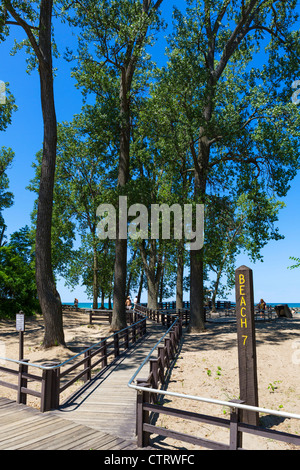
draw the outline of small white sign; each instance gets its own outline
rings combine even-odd
[[[0,81],[0,104],[5,105],[6,103],[6,87],[4,82],[2,81]]]
[[[25,315],[23,314],[18,313],[17,315],[16,313],[16,330],[19,331],[25,331]]]

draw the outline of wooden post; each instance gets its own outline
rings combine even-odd
[[[16,330],[19,331],[19,360],[22,361],[24,357],[24,341],[25,321],[25,315],[23,311],[20,311],[20,312],[16,314]]]
[[[245,404],[253,406],[258,406],[257,364],[255,331],[254,310],[253,279],[253,274],[251,269],[245,266],[241,266],[235,271],[236,304],[237,331],[238,347],[239,376],[240,392],[240,398]],[[243,417],[243,421],[248,424],[259,425],[259,413],[251,411],[244,410]]]
[[[24,374],[28,374],[28,365],[23,364],[19,364],[18,384],[17,399],[17,403],[26,405],[27,401],[27,394],[23,392],[22,393],[22,388],[27,388],[27,378],[22,375]],[[23,359],[23,362],[29,362],[29,360],[27,359]]]
[[[57,409],[59,406],[59,390],[60,374],[59,368],[54,369],[43,369],[42,380],[41,403],[40,412],[46,412],[52,409]],[[53,362],[51,363],[43,364],[46,366],[55,366],[60,364]]]
[[[87,382],[91,380],[91,350],[87,350],[89,351],[85,351],[84,356],[85,357],[84,368],[86,371],[84,375],[83,376],[83,381],[86,382]]]
[[[231,408],[230,419],[230,450],[238,450],[238,448],[242,449],[242,432],[240,432],[238,427],[239,423],[244,420],[242,420],[242,416],[243,410],[242,410],[238,408]],[[232,402],[239,403],[244,403],[240,400],[232,400]]]
[[[119,334],[117,333],[116,332],[113,339],[114,345],[114,356],[116,359],[119,355]]]
[[[154,381],[152,389],[153,388],[158,388],[158,359],[156,358],[150,358],[150,374],[152,371],[153,377],[153,381]]]
[[[171,343],[171,339],[169,338],[165,338],[166,356],[166,366],[169,367],[172,358]]]
[[[126,351],[129,347],[129,335],[128,330],[129,329],[125,330],[125,334],[124,345]]]
[[[150,435],[149,433],[143,430],[143,424],[145,423],[149,424],[149,411],[145,411],[143,406],[145,402],[149,402],[149,392],[141,391],[143,390],[138,390],[137,393],[137,444],[139,448],[145,447],[149,445],[149,441]],[[139,384],[144,387],[150,386],[146,383],[145,383]]]
[[[101,357],[103,357],[101,364],[102,368],[106,367],[107,365],[107,343],[105,338],[100,338],[103,343],[101,351]]]

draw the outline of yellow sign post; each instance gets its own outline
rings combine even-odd
[[[240,399],[244,401],[246,405],[258,406],[257,364],[255,331],[254,310],[253,279],[253,274],[251,269],[245,266],[241,266],[235,271],[236,305],[237,333],[239,370]],[[243,410],[243,422],[254,425],[258,425],[259,413],[257,412]]]

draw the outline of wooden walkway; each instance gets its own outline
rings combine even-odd
[[[136,424],[136,391],[126,385],[144,359],[167,329],[149,321],[148,332],[146,338],[116,360],[114,364],[86,385],[83,392],[74,397],[57,410],[44,413],[24,405],[19,405],[12,401],[4,398],[0,398],[0,450],[87,450],[91,449],[100,450],[128,450],[137,449],[135,430]],[[138,377],[147,377],[149,372],[149,362],[140,373]]]
[[[55,415],[92,428],[98,430],[129,440],[135,440],[136,436],[136,396],[137,392],[127,386],[129,381],[139,366],[151,350],[166,331],[165,327],[149,322],[147,329],[148,333],[145,339],[132,348],[125,354],[117,359],[113,366],[111,366],[103,373],[87,384],[85,390],[78,396],[73,398],[58,410],[53,412]],[[147,362],[144,367],[139,373],[138,377],[147,378],[149,373],[149,363]]]
[[[77,424],[54,415],[52,412],[45,413],[41,413],[37,410],[24,405],[20,405],[13,401],[4,398],[0,398],[0,450],[109,450],[132,450],[137,449],[136,443],[128,441],[82,425]]]

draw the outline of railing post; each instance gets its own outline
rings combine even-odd
[[[124,345],[126,351],[129,347],[129,336],[128,329],[126,329],[125,332],[125,336]]]
[[[165,360],[165,346],[161,345],[159,345],[158,348],[158,358],[160,359],[160,363],[161,365],[159,369],[159,376],[162,384],[163,382],[164,384],[164,378]]]
[[[100,338],[103,343],[102,345],[101,356],[103,358],[101,363],[102,367],[103,368],[107,366],[107,343],[105,338]]]
[[[173,328],[170,332],[171,348],[172,354],[172,358],[174,357],[176,349],[175,330],[174,332]]]
[[[133,324],[132,327],[132,343],[135,344],[136,340],[136,324]]]
[[[26,405],[27,401],[27,394],[23,392],[22,393],[22,388],[27,388],[27,378],[22,375],[28,373],[28,365],[23,364],[19,364],[18,385],[17,399],[17,403]],[[29,362],[29,360],[27,359],[23,359],[23,362]]]
[[[239,422],[241,422],[242,412],[242,410],[238,408],[234,407],[232,409],[231,407],[230,418],[230,450],[237,450],[238,448],[242,448],[242,433],[238,429]],[[232,400],[233,403],[240,403],[238,404],[244,403],[243,401],[239,400]]]
[[[87,382],[91,380],[91,350],[87,350],[89,351],[85,351],[84,355],[85,359],[84,365],[84,369],[86,369],[86,372],[83,377],[84,382]]]
[[[40,410],[42,412],[50,411],[52,409],[57,409],[59,406],[59,394],[60,376],[60,372],[59,367],[55,369],[43,369],[42,380],[41,405]],[[44,366],[54,366],[60,363],[48,363]]]
[[[150,374],[152,371],[154,381],[153,388],[158,388],[158,359],[156,358],[150,358]]]
[[[161,345],[158,345],[158,357],[160,358],[162,367],[164,370],[165,366],[165,346]]]
[[[166,355],[167,361],[167,367],[169,367],[171,359],[172,359],[171,342],[170,338],[165,338]]]
[[[114,341],[114,356],[116,359],[119,355],[119,338],[118,333],[115,333],[113,343]]]
[[[149,444],[150,433],[143,430],[144,423],[149,424],[149,411],[144,411],[144,403],[149,401],[149,392],[144,391],[139,389],[137,392],[137,444],[140,448],[148,446]],[[148,385],[150,384],[144,383],[139,384],[144,387],[150,386]]]

